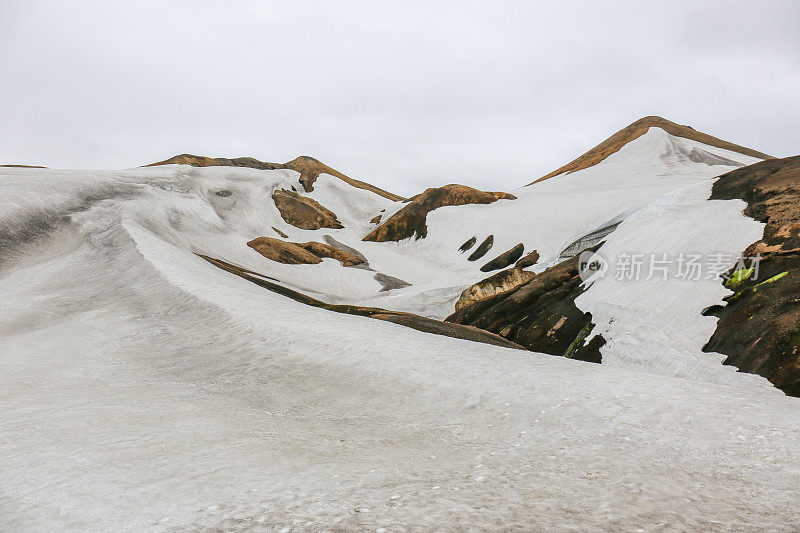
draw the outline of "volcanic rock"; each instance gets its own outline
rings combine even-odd
[[[259,237],[246,244],[265,257],[276,262],[287,264],[314,264],[322,262],[320,257],[300,246],[296,243],[289,242],[274,238],[266,237]]]
[[[744,214],[766,224],[762,238],[743,251],[743,257],[751,258],[759,254],[761,258],[756,267],[748,259],[744,264],[735,266],[728,274],[724,285],[735,292],[726,298],[727,306],[714,306],[703,314],[718,316],[717,328],[703,350],[722,353],[728,356],[724,363],[733,365],[743,372],[759,374],[789,395],[800,396],[800,275],[800,156],[769,160],[723,174],[713,185],[711,199],[741,199],[748,202]]]
[[[606,341],[599,335],[592,337],[589,342],[585,342],[594,327],[589,313],[582,312],[574,303],[575,298],[584,291],[578,269],[578,258],[574,257],[558,264],[533,277],[512,289],[463,305],[445,321],[474,326],[492,332],[534,351],[594,362],[600,362],[601,356],[599,349]],[[484,280],[489,285],[495,283],[488,281],[503,272]]]
[[[490,234],[472,253],[468,258],[469,261],[474,261],[484,256],[491,248],[493,244],[494,236]]]
[[[274,191],[272,197],[283,219],[288,223],[301,229],[314,230],[324,227],[337,229],[344,228],[338,220],[335,214],[314,200],[301,195],[299,193],[284,189]]]
[[[363,260],[355,255],[330,245],[314,241],[303,243],[294,243],[268,237],[259,237],[246,244],[265,257],[274,261],[286,264],[316,264],[321,262],[324,257],[336,259],[341,262],[343,266],[353,266],[363,263]]]
[[[456,311],[467,305],[477,301],[512,289],[526,282],[535,277],[534,273],[522,270],[518,268],[511,268],[499,272],[475,284],[464,290],[455,305]]]
[[[354,266],[365,262],[363,259],[355,254],[349,252],[328,244],[312,241],[298,245],[300,246],[308,251],[321,258],[327,257],[335,259],[341,262],[343,266]]]
[[[420,194],[415,196],[401,209],[361,240],[381,242],[397,241],[415,236],[416,239],[424,238],[427,234],[426,218],[428,213],[440,207],[473,204],[488,204],[500,199],[516,199],[511,194],[500,192],[486,192],[462,185],[451,184],[436,188],[430,188]]]
[[[540,257],[537,250],[532,251],[517,261],[515,265],[516,268],[523,269],[535,265],[538,261]]]
[[[517,261],[522,256],[524,249],[524,245],[520,243],[488,262],[479,269],[483,272],[488,272],[506,267]]]
[[[468,250],[474,246],[476,242],[476,238],[477,237],[473,236],[462,244],[459,248],[459,251],[463,253],[464,252]]]

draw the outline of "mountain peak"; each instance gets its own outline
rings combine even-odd
[[[286,163],[278,163],[264,162],[251,157],[225,158],[214,158],[189,154],[180,154],[159,162],[154,163],[144,166],[151,166],[175,164],[191,165],[196,167],[217,166],[229,166],[253,168],[263,170],[288,169],[301,173],[300,181],[307,192],[313,191],[313,185],[319,175],[323,173],[332,175],[344,181],[354,187],[367,190],[388,199],[396,201],[405,201],[404,197],[392,193],[365,182],[351,178],[314,158],[306,155],[301,155]]]
[[[548,179],[557,175],[579,171],[597,164],[618,151],[625,145],[643,135],[652,127],[660,128],[672,135],[700,142],[708,145],[761,159],[772,159],[770,155],[723,140],[701,132],[688,125],[681,125],[659,116],[652,115],[640,118],[612,135],[601,143],[567,164],[552,172],[534,181],[530,185]]]

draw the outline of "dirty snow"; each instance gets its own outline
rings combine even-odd
[[[651,131],[599,166],[516,191],[521,200],[437,210],[429,216],[430,239],[389,244],[360,242],[372,215],[399,208],[397,204],[322,176],[311,196],[336,212],[349,229],[306,232],[285,224],[269,198],[273,188],[297,185],[295,172],[220,168],[156,167],[123,171],[0,170],[0,189],[6,203],[0,211],[0,516],[0,530],[77,531],[269,530],[273,531],[466,529],[577,530],[798,530],[796,488],[800,480],[800,402],[745,379],[722,383],[715,368],[690,358],[711,326],[706,319],[677,318],[664,332],[684,331],[688,339],[672,352],[652,336],[636,337],[628,322],[639,308],[614,314],[643,295],[638,288],[627,292],[604,281],[591,288],[585,299],[618,348],[605,366],[425,334],[390,323],[303,306],[211,266],[192,252],[217,256],[282,280],[285,284],[331,301],[403,303],[441,313],[451,293],[480,276],[456,249],[467,238],[495,233],[496,243],[486,260],[520,241],[552,261],[562,246],[625,211],[636,212],[608,239],[608,250],[638,245],[660,216],[676,234],[707,216],[734,221],[741,205],[701,201],[711,177],[726,167],[684,162],[695,145]],[[295,240],[323,240],[326,234],[366,254],[373,269],[415,284],[382,294],[372,271],[343,268],[334,261],[299,267],[268,262],[243,244],[269,232],[274,225]],[[656,365],[660,353],[667,360],[704,369],[678,379]],[[678,308],[687,313],[725,293],[705,283],[696,298]],[[739,223],[743,239],[756,229],[743,218]],[[740,244],[733,237],[714,244],[733,250]],[[705,147],[717,156],[741,161],[741,156]],[[663,245],[681,247],[683,237],[669,237]],[[668,146],[667,158],[645,157]]]

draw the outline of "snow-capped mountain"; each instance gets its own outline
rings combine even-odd
[[[644,521],[679,531],[710,528],[791,530],[799,527],[794,490],[800,480],[800,405],[771,384],[796,395],[800,376],[796,303],[799,174],[796,158],[778,160],[659,118],[647,117],[622,130],[571,163],[526,186],[505,192],[482,191],[455,184],[434,187],[408,199],[354,179],[308,156],[285,163],[181,155],[147,167],[111,171],[1,167],[4,206],[0,211],[0,467],[3,474],[0,529],[44,529],[55,522],[70,530],[376,529],[511,525],[523,529],[636,529]],[[589,249],[602,260],[603,274],[588,279],[580,258]],[[760,278],[744,260],[757,253],[766,259]],[[698,277],[686,277],[689,256],[699,258]]]

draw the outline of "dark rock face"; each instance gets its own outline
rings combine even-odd
[[[314,200],[303,196],[295,192],[284,189],[280,189],[273,192],[272,198],[282,217],[286,222],[301,229],[312,230],[324,227],[337,229],[344,228],[338,220],[335,214]]]
[[[495,270],[504,268],[510,265],[516,261],[522,256],[524,249],[524,245],[520,243],[488,262],[479,269],[483,272],[489,272]]]
[[[496,333],[533,351],[599,363],[601,356],[599,349],[605,342],[599,335],[592,338],[588,344],[583,345],[594,326],[589,313],[584,313],[575,306],[574,300],[582,291],[577,256],[552,267],[513,289],[466,305],[447,318],[448,322],[470,325]]]
[[[459,248],[459,251],[463,253],[464,252],[470,249],[475,245],[476,241],[476,237],[473,236],[473,237],[464,242]]]
[[[800,396],[800,284],[800,155],[791,158],[769,160],[729,172],[718,179],[712,189],[711,199],[743,199],[748,205],[743,214],[766,223],[762,239],[750,245],[743,253],[746,258],[761,254],[757,277],[755,271],[734,267],[724,284],[735,293],[726,298],[727,306],[716,306],[703,313],[719,317],[716,330],[704,349],[728,355],[725,363],[736,366],[740,371],[759,374],[789,395]]]
[[[304,304],[329,310],[335,312],[357,315],[391,322],[421,331],[470,341],[523,350],[523,347],[495,334],[473,327],[440,321],[408,313],[384,310],[380,308],[344,305],[329,304],[283,286],[260,274],[208,256],[199,256],[218,267],[271,291],[282,295]]]
[[[511,194],[499,192],[486,192],[461,185],[451,184],[436,188],[430,188],[413,198],[401,209],[362,239],[366,241],[384,242],[402,240],[413,236],[417,239],[424,238],[427,234],[426,218],[428,213],[440,207],[473,204],[488,204],[501,199],[516,199]]]
[[[522,270],[518,268],[512,268],[495,273],[489,277],[476,283],[464,290],[455,305],[456,311],[469,304],[483,299],[512,289],[526,282],[535,277],[534,273]]]
[[[527,268],[536,264],[540,258],[539,254],[537,250],[532,251],[520,259],[516,262],[515,267],[521,269]]]
[[[380,223],[382,217],[383,216],[379,214],[371,219],[369,223],[376,224]]]
[[[494,238],[493,235],[489,235],[472,253],[468,258],[469,261],[474,261],[483,257],[492,247]]]
[[[247,245],[268,259],[285,264],[319,264],[324,257],[336,259],[341,262],[343,266],[353,266],[363,263],[362,259],[355,255],[327,244],[312,241],[307,243],[294,243],[268,237],[260,237],[247,243]]]

